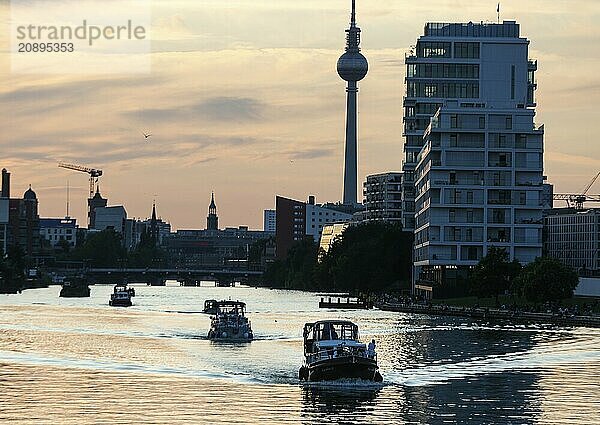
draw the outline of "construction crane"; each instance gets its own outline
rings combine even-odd
[[[580,194],[553,194],[553,200],[559,200],[566,201],[569,208],[574,206],[576,210],[584,210],[584,202],[600,202],[600,195],[588,195],[587,191],[588,192],[596,181],[600,176],[600,171],[595,176]]]
[[[58,167],[86,173],[89,174],[89,188],[90,192],[89,199],[93,198],[95,191],[95,186],[96,188],[98,183],[99,177],[103,174],[102,170],[98,169],[90,168],[83,166],[65,163],[62,162],[58,164]]]

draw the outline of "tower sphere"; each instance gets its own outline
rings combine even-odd
[[[337,72],[342,79],[346,81],[360,81],[365,77],[368,71],[368,63],[366,58],[359,52],[351,51],[347,51],[338,59],[337,66]]]

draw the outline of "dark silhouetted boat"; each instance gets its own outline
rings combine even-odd
[[[127,284],[119,284],[115,286],[113,292],[111,295],[109,303],[110,306],[121,307],[128,307],[132,305],[131,297],[135,295],[135,292],[133,288],[128,288]]]
[[[377,382],[381,382],[383,378],[378,369],[376,352],[367,350],[367,346],[359,341],[358,326],[349,321],[337,320],[324,320],[311,323],[306,323],[304,327],[304,349],[305,361],[299,371],[299,379],[307,381],[328,381],[342,379],[359,379]]]
[[[90,290],[89,286],[86,281],[83,277],[73,277],[63,282],[59,297],[90,297]]]
[[[216,304],[216,312],[211,318],[211,327],[208,334],[209,339],[215,341],[224,341],[247,342],[253,340],[253,332],[251,328],[251,323],[245,315],[246,303],[238,301],[218,301]]]

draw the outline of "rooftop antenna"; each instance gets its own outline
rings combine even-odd
[[[66,217],[64,218],[70,218],[69,205],[70,207],[70,193],[69,180],[67,180],[66,195]]]
[[[500,22],[500,3],[498,3],[497,8],[497,21],[499,25]]]
[[[351,25],[354,26],[356,25],[356,13],[355,0],[352,0],[352,4],[351,21]]]

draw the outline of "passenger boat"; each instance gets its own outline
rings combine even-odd
[[[119,284],[115,285],[113,293],[111,295],[109,303],[110,306],[128,307],[132,305],[132,301],[131,300],[132,296],[135,296],[135,292],[132,288],[128,288],[127,284]]]
[[[215,341],[233,341],[244,342],[253,340],[253,332],[251,328],[251,323],[245,315],[246,303],[238,301],[218,301],[216,304],[216,312],[211,318],[211,327],[208,333],[208,339]]]
[[[368,350],[366,344],[359,342],[358,326],[350,321],[336,320],[325,320],[305,324],[303,333],[304,341],[304,351],[305,361],[299,371],[299,379],[306,381],[327,381],[341,379],[359,379],[377,382],[382,382],[383,378],[378,369],[377,358],[374,348]]]
[[[59,295],[61,297],[90,297],[90,289],[87,283],[84,278],[80,277],[75,277],[64,281]]]

